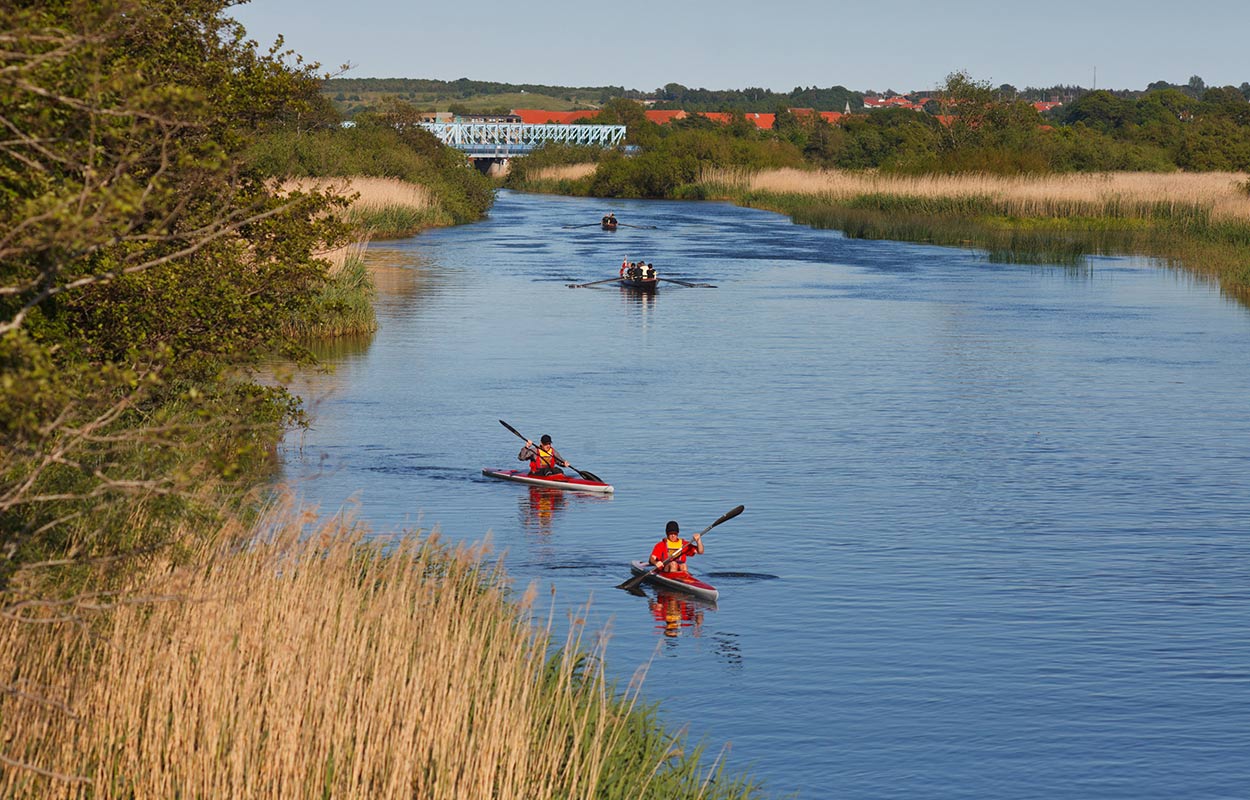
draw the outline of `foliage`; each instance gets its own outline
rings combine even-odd
[[[554,143],[548,143],[534,151],[524,158],[516,159],[511,162],[510,170],[504,182],[506,187],[521,188],[531,176],[547,168],[575,164],[600,162],[607,154],[602,148],[590,146],[579,146]]]
[[[260,172],[289,178],[371,176],[395,178],[429,188],[453,222],[461,223],[480,219],[493,201],[493,186],[487,178],[468,166],[460,152],[442,145],[431,133],[414,125],[396,128],[390,115],[365,116],[355,127],[323,130],[307,133],[291,130],[278,130],[258,138],[247,152],[247,160]]]
[[[58,1],[4,6],[0,18],[6,39],[6,69],[0,72],[0,102],[8,132],[0,146],[0,360],[0,424],[5,448],[0,465],[0,538],[9,571],[22,562],[47,560],[69,570],[84,559],[111,558],[169,542],[224,501],[217,493],[261,469],[282,426],[297,419],[296,407],[286,393],[249,382],[245,373],[268,354],[302,352],[282,331],[282,322],[307,307],[325,281],[325,264],[313,254],[339,242],[345,230],[327,212],[336,202],[317,191],[276,195],[268,176],[239,157],[256,133],[283,128],[314,130],[326,122],[313,69],[279,47],[259,53],[238,24],[222,15],[229,0],[121,0],[111,3]]]

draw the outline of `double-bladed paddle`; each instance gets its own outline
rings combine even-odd
[[[659,565],[618,585],[617,588],[632,591],[648,578],[660,571],[672,561],[684,554],[684,550],[667,558]],[[744,510],[744,505],[739,505],[719,518],[696,535],[700,537],[718,525],[741,514]]]
[[[565,462],[566,466],[575,471],[583,478],[589,481],[593,481],[597,483],[606,483],[592,472],[580,470]],[[526,437],[506,422],[501,419],[498,422],[518,437],[527,442],[531,441]]]

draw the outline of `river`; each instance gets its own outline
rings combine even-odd
[[[367,343],[339,343],[324,355],[336,372],[299,379],[314,425],[284,445],[285,476],[327,512],[348,504],[377,531],[436,527],[450,540],[491,540],[519,588],[534,580],[564,615],[590,602],[589,625],[609,630],[608,670],[623,681],[649,662],[643,697],[662,704],[662,720],[762,780],[770,796],[870,798],[1245,798],[1250,790],[1250,313],[1210,285],[1137,258],[1093,258],[1085,269],[993,264],[979,251],[847,238],[794,225],[784,216],[717,203],[591,200],[504,193],[483,222],[370,245],[379,285],[379,332]],[[675,518],[689,536],[740,503],[747,511],[706,535],[707,552],[690,565],[722,590],[715,606],[649,590],[642,598],[615,589]],[[483,467],[517,468],[520,443],[498,420],[535,439],[547,432],[569,462],[616,485],[612,497],[554,493],[484,478]],[[566,287],[613,276],[624,258],[650,260],[662,276],[717,288],[665,285],[652,297],[614,287]],[[624,224],[613,233],[595,224],[610,209]]]

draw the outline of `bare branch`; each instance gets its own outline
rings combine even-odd
[[[76,776],[45,769],[36,766],[12,759],[0,753],[0,762],[14,768],[35,773],[42,776],[69,783],[80,783],[93,784],[93,779],[83,776]]]

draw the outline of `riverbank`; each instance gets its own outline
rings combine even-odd
[[[377,324],[373,306],[376,288],[364,256],[370,241],[404,238],[431,228],[457,224],[457,220],[443,208],[437,195],[426,186],[398,179],[350,176],[331,179],[304,178],[284,182],[283,191],[329,191],[343,198],[345,206],[337,213],[355,235],[355,242],[320,255],[329,265],[328,280],[308,310],[284,325],[288,335],[304,340],[330,337],[367,335],[376,331]]]
[[[554,798],[649,797],[749,798],[759,795],[755,786],[703,764],[703,751],[660,727],[654,709],[637,704],[638,681],[621,694],[605,679],[601,651],[582,642],[586,626],[575,623],[559,649],[552,649],[550,626],[532,619],[533,589],[518,598],[485,547],[449,547],[422,530],[365,541],[362,530],[340,516],[318,522],[287,504],[252,527],[228,526],[214,539],[232,544],[181,564],[162,560],[137,575],[121,599],[20,607],[0,620],[0,667],[22,691],[0,696],[0,716],[6,727],[4,758],[10,769],[0,770],[0,794],[7,798],[204,796],[241,798],[290,797]]]
[[[705,169],[696,183],[681,188],[681,198],[718,200],[785,213],[797,223],[843,231],[852,238],[887,239],[986,249],[992,261],[1080,265],[1088,255],[1143,255],[1214,281],[1229,295],[1250,304],[1250,176],[1240,173],[1108,173],[1013,177],[978,175],[897,176],[870,172],[775,170]],[[584,194],[595,165],[570,165],[541,170],[523,188],[530,191]]]

